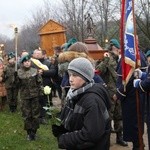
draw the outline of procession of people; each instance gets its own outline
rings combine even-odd
[[[144,143],[143,139],[139,139],[139,131],[136,98],[136,90],[139,90],[141,123],[141,133],[143,137],[144,131],[144,119],[146,114],[147,120],[147,126],[149,126],[149,115],[144,113],[148,111],[149,101],[146,101],[149,97],[147,93],[149,92],[149,65],[147,64],[150,49],[145,55],[141,50],[140,54],[142,63],[141,68],[135,70],[126,87],[126,91],[123,90],[121,70],[121,65],[120,44],[117,39],[111,39],[109,42],[109,46],[107,52],[105,52],[102,60],[97,61],[90,57],[87,47],[85,44],[76,40],[63,49],[65,47],[58,46],[54,48],[54,56],[47,56],[46,51],[38,48],[33,51],[22,50],[21,55],[16,58],[14,52],[9,52],[7,56],[7,63],[4,64],[3,57],[0,58],[0,67],[1,71],[0,80],[0,95],[1,99],[0,106],[0,114],[4,111],[9,111],[14,114],[17,111],[21,111],[24,123],[24,127],[22,127],[26,132],[27,136],[27,140],[31,141],[36,140],[36,136],[37,132],[40,128],[40,124],[48,125],[48,119],[44,106],[53,107],[53,97],[58,95],[61,102],[61,108],[58,117],[61,121],[61,125],[51,125],[52,132],[58,142],[58,147],[63,149],[72,150],[84,149],[93,150],[107,150],[111,148],[110,134],[116,133],[116,144],[124,147],[128,147],[128,142],[132,142],[133,146],[133,150],[140,150],[141,142],[144,149]],[[52,90],[48,96],[44,92],[44,86],[49,86]],[[17,64],[17,71],[15,68],[15,64]],[[21,102],[21,107],[17,104]],[[137,79],[136,73],[138,73],[138,77]]]

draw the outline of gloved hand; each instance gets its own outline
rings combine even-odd
[[[133,87],[138,88],[139,86],[139,81],[140,83],[141,79],[134,79],[133,83]]]
[[[104,55],[104,57],[110,57],[110,54],[107,52],[105,52]]]
[[[58,126],[56,125],[52,125],[52,131],[54,136],[57,137],[58,137],[62,134],[66,133],[68,130],[65,129],[62,125]]]
[[[140,69],[135,69],[134,73],[134,77],[137,78],[141,78],[143,73]]]
[[[147,73],[146,72],[142,72],[140,69],[136,69],[134,72],[134,76],[136,79],[139,78],[143,80],[147,77]]]

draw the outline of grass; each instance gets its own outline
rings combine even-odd
[[[56,139],[53,135],[51,131],[51,122],[50,118],[48,121],[48,125],[40,125],[40,127],[37,132],[37,139],[34,141],[27,141],[26,138],[26,132],[23,128],[23,117],[22,119],[20,110],[14,113],[9,112],[7,107],[5,110],[0,112],[0,150],[58,150],[57,144],[57,140]]]

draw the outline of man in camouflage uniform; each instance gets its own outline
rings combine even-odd
[[[18,89],[14,82],[15,80],[15,62],[16,64],[15,54],[12,52],[8,54],[8,63],[6,67],[5,69],[4,67],[4,79],[3,79],[5,83],[7,94],[7,99],[9,104],[9,108],[11,112],[15,112],[17,108],[17,101]]]
[[[52,64],[51,63],[48,59],[45,59],[45,51],[43,50],[35,49],[33,53],[33,56],[31,60],[32,62],[32,67],[37,69],[39,74],[41,74],[44,88],[45,86],[49,86],[52,87],[52,78],[55,77],[55,76],[57,72],[54,65]],[[47,106],[50,105],[48,106],[53,106],[52,99],[52,93],[49,94],[49,100],[47,96],[47,95],[43,94],[45,95],[40,96],[39,100],[40,106],[40,117],[39,115],[40,123],[43,124],[47,124],[46,111],[43,107]]]
[[[109,92],[112,102],[111,108],[109,112],[110,114],[111,120],[114,120],[114,127],[116,134],[116,143],[122,146],[127,146],[127,144],[124,140],[123,142],[122,129],[123,131],[122,122],[121,107],[120,102],[117,98],[116,93],[116,83],[117,75],[116,70],[118,62],[119,57],[120,45],[116,39],[112,39],[111,41],[110,39],[110,44],[109,51],[105,53],[104,54],[104,58],[102,62],[96,66],[96,69],[100,71],[100,74],[104,81],[107,85],[107,88]]]
[[[21,60],[22,66],[18,71],[17,81],[16,82],[18,83],[20,91],[20,97],[22,101],[22,115],[24,119],[24,128],[27,132],[28,136],[27,137],[28,140],[35,140],[36,133],[38,128],[39,128],[39,116],[40,112],[39,97],[43,92],[42,79],[41,75],[39,75],[37,69],[31,67],[31,63],[30,56],[28,55],[24,56],[23,56]]]

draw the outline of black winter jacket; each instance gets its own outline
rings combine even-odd
[[[69,150],[109,150],[110,132],[110,121],[109,117],[108,110],[110,107],[110,99],[108,93],[104,87],[100,84],[94,84],[93,86],[83,93],[79,95],[74,99],[73,98],[74,106],[73,114],[72,116],[69,123],[70,124],[70,128],[71,130],[60,136],[59,135],[58,142],[59,148],[63,148]]]
[[[47,66],[49,69],[50,70],[43,70],[42,78],[43,80],[43,86],[49,85],[47,86],[52,86],[52,84],[51,79],[56,75],[57,71],[58,70],[56,70],[54,65],[50,63],[50,61],[46,59],[39,59],[39,60],[42,64]],[[36,66],[36,65],[32,63],[32,67],[35,68],[39,69],[38,68],[38,66]]]

